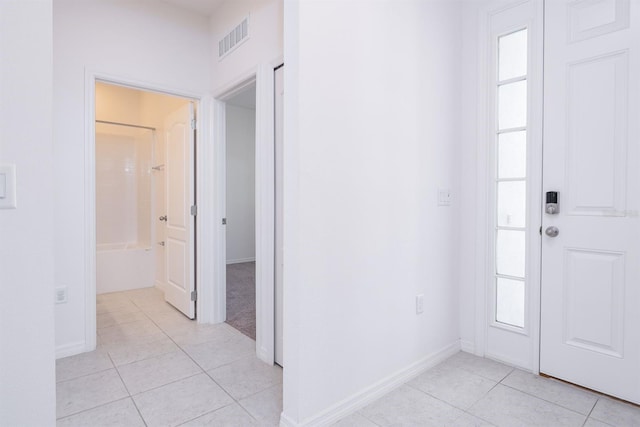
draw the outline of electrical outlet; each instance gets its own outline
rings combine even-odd
[[[416,314],[420,314],[424,312],[424,294],[420,294],[416,296]]]
[[[59,287],[55,289],[55,303],[58,304],[66,303],[67,301],[67,287]]]

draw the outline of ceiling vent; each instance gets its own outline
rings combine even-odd
[[[235,27],[227,33],[225,35],[219,42],[219,58],[220,60],[229,54],[245,41],[248,39],[249,33],[248,24],[249,20],[249,16],[247,16]]]

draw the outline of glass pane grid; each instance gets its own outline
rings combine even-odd
[[[526,182],[527,178],[525,177],[518,177],[516,178],[499,178],[495,180],[497,182],[495,183],[508,182]]]
[[[506,80],[527,74],[528,60],[528,53],[527,44],[528,32],[526,28],[498,37],[498,80]]]
[[[521,131],[526,131],[526,126],[522,126],[524,127],[519,127],[502,129],[498,129],[496,132],[498,136],[503,135],[509,133],[513,133]]]
[[[497,83],[498,87],[518,82],[527,80],[527,76],[525,73],[524,75],[504,80],[498,80]]]
[[[520,227],[502,226],[498,225],[497,227],[496,225],[496,231],[500,230],[515,231],[526,231],[526,227]]]
[[[519,81],[498,86],[498,129],[503,129],[521,127],[526,126],[527,110],[527,80]]]
[[[525,278],[527,222],[527,103],[528,88],[527,69],[528,52],[527,28],[497,37],[498,58],[496,84],[497,115],[496,119],[495,194],[495,268],[494,272],[495,306],[494,318],[496,322],[516,328],[525,328]]]
[[[525,277],[515,276],[506,275],[502,274],[496,274],[497,279],[498,278],[501,278],[513,280],[517,280],[524,281],[525,279]]]
[[[496,322],[521,328],[524,328],[524,313],[525,307],[523,303],[525,295],[525,284],[523,280],[516,280],[497,277],[496,280]]]

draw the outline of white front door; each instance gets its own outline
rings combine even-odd
[[[559,214],[543,214],[541,329],[541,349],[540,372],[640,404],[640,41],[640,0],[552,0],[545,3],[544,146],[543,191],[558,191]],[[545,234],[549,227],[556,227],[560,233],[554,238]]]
[[[194,204],[194,131],[192,127],[192,121],[194,116],[192,103],[188,103],[168,116],[165,120],[165,134],[166,154],[165,159],[166,181],[166,232],[165,255],[166,281],[165,296],[166,301],[182,312],[191,319],[195,318],[194,238],[194,217],[191,213],[191,208]]]

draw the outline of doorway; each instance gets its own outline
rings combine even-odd
[[[162,292],[166,301],[190,319],[195,319],[195,210],[194,178],[195,140],[195,119],[194,102],[189,99],[136,89],[106,82],[95,81],[95,179],[96,221],[94,233],[96,237],[96,295],[104,295],[113,292],[155,287]]]
[[[640,278],[636,267],[640,261],[640,208],[640,150],[636,144],[640,137],[640,8],[630,1],[571,1],[528,2],[488,12],[487,92],[488,108],[483,121],[488,128],[486,161],[488,213],[486,293],[481,312],[485,328],[484,349],[488,356],[636,403],[640,402],[640,314]]]
[[[226,101],[226,142],[226,221],[226,322],[253,340],[256,340],[256,243],[255,224],[256,219],[255,192],[256,89],[255,82]]]
[[[627,1],[592,1],[588,2],[548,1],[545,7],[545,109],[543,185],[550,202],[558,202],[544,210],[542,224],[541,372],[635,403],[640,403],[640,274],[638,267],[640,260],[640,153],[638,145],[640,136],[640,3]]]
[[[283,62],[279,60],[271,64],[261,65],[255,73],[248,74],[239,79],[239,82],[217,94],[214,125],[215,130],[216,184],[216,215],[219,221],[216,236],[218,247],[215,263],[217,270],[217,279],[214,283],[216,303],[220,308],[218,321],[226,321],[227,261],[227,196],[226,147],[227,139],[226,120],[228,101],[255,85],[255,273],[255,332],[256,352],[259,359],[269,364],[273,364],[275,360],[276,299],[275,295],[276,265],[276,190],[275,107],[275,79],[274,72]]]

